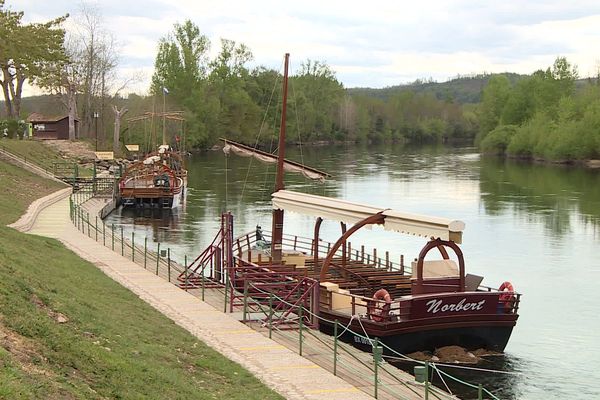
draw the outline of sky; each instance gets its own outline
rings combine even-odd
[[[218,53],[221,37],[246,44],[255,56],[250,66],[261,65],[279,70],[284,53],[290,52],[292,73],[307,59],[325,61],[345,87],[383,87],[409,83],[417,79],[431,79],[440,82],[462,75],[503,72],[528,73],[551,66],[557,56],[564,56],[577,67],[581,77],[595,76],[600,66],[600,1],[508,0],[496,1],[476,0],[416,1],[389,0],[353,1],[322,0],[318,1],[233,0],[223,1],[188,0],[104,0],[86,2],[95,5],[102,15],[105,30],[115,35],[119,50],[119,76],[124,78],[135,75],[140,78],[127,89],[141,94],[147,92],[159,39],[171,32],[175,23],[191,19],[211,41],[211,55]],[[40,22],[69,13],[72,21],[65,26],[70,30],[83,2],[75,0],[6,0],[6,7],[25,12],[25,22]],[[29,87],[26,93],[36,92]]]

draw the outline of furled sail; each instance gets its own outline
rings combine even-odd
[[[232,152],[238,156],[247,157],[253,157],[261,162],[270,163],[277,163],[278,159],[277,155],[258,150],[245,145],[225,139],[221,139],[225,144],[223,148],[224,153],[228,155]],[[329,174],[293,161],[288,160],[284,160],[284,170],[288,172],[299,173],[310,179],[322,182],[331,176]]]

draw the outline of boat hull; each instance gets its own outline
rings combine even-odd
[[[392,333],[374,336],[369,334],[370,339],[376,338],[396,353],[407,354],[418,351],[431,351],[444,346],[456,345],[472,351],[481,348],[497,352],[503,352],[510,338],[514,324],[502,326],[487,325],[448,327],[436,329]],[[372,345],[364,334],[352,327],[358,334],[348,330],[341,336],[342,340],[364,351],[372,351]],[[333,325],[328,323],[321,323],[319,328],[322,332],[332,335],[334,332]],[[384,353],[393,356],[393,352],[388,349],[384,349]],[[344,329],[338,325],[338,332]]]

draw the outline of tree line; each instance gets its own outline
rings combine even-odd
[[[495,76],[484,89],[482,101],[479,107],[479,133],[477,139],[482,151],[517,157],[561,161],[596,159],[600,158],[600,88],[598,79],[589,79],[578,88],[576,84],[578,77],[577,68],[568,62],[565,57],[558,57],[552,66],[544,70],[540,70],[512,85],[504,76]]]
[[[22,24],[23,13],[4,8],[5,0],[0,0],[0,81],[4,97],[5,126],[14,127],[17,120],[24,118],[21,101],[23,83],[27,80],[61,99],[70,120],[80,119],[82,137],[99,135],[103,140],[112,124],[114,142],[147,143],[162,128],[173,136],[185,133],[187,149],[211,148],[222,137],[267,147],[275,145],[280,121],[281,89],[281,72],[264,66],[250,67],[253,57],[252,50],[241,43],[221,38],[216,56],[210,57],[211,42],[191,20],[175,24],[171,32],[159,41],[149,95],[122,95],[130,78],[118,82],[115,73],[119,58],[112,34],[104,29],[100,11],[85,4],[77,20],[77,33],[66,33],[60,24],[69,16],[62,16],[46,23]],[[287,137],[290,142],[430,142],[475,141],[483,151],[522,157],[567,160],[599,157],[600,94],[597,79],[577,88],[578,71],[564,57],[558,57],[553,66],[526,76],[506,74],[465,77],[438,86],[428,81],[382,89],[346,89],[324,61],[304,60],[289,79]],[[128,117],[152,111],[153,120],[133,123],[120,120],[129,111]],[[186,123],[161,119],[161,111],[182,111]]]
[[[278,84],[282,78],[280,72],[262,66],[249,69],[248,64],[253,58],[251,50],[244,45],[222,38],[218,55],[211,60],[208,55],[211,43],[190,20],[175,25],[170,34],[160,40],[151,90],[154,95],[163,96],[164,92],[185,110],[189,124],[188,135],[190,144],[195,147],[211,146],[220,136],[252,143],[270,144],[278,131],[278,105],[282,102]],[[301,63],[299,70],[290,77],[287,126],[290,141],[322,142],[343,141],[434,141],[454,139],[472,139],[476,133],[475,114],[450,99],[440,100],[430,93],[400,92],[384,100],[362,93],[350,94],[337,79],[333,70],[324,62],[309,59]]]

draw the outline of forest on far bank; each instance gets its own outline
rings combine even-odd
[[[22,25],[22,14],[1,8],[4,2],[0,0],[0,17],[9,28],[21,33],[22,41],[3,44],[11,58],[5,61],[11,68],[2,71],[1,84],[7,88],[0,116],[0,131],[6,128],[12,136],[21,121],[34,111],[48,116],[64,115],[79,119],[81,138],[98,138],[101,148],[113,148],[112,137],[120,137],[121,143],[150,145],[149,137],[161,135],[163,129],[172,137],[185,135],[188,150],[210,148],[222,137],[268,148],[273,147],[279,129],[281,101],[281,71],[262,66],[250,67],[253,57],[252,51],[244,44],[225,39],[213,44],[191,20],[175,24],[171,32],[159,40],[149,95],[127,94],[127,82],[118,82],[115,73],[118,61],[109,36],[92,28],[102,25],[101,15],[93,14],[77,20],[94,22],[93,26],[81,26],[79,37],[66,37],[61,24],[68,16],[59,17],[45,24]],[[335,72],[325,61],[293,60],[288,93],[287,138],[288,142],[410,142],[414,143],[453,142],[475,143],[485,152],[512,156],[553,160],[572,160],[600,158],[600,89],[597,78],[580,80],[576,69],[565,57],[558,57],[552,66],[526,75],[508,73],[458,77],[442,84],[427,79],[382,89],[346,88],[337,80]],[[6,97],[6,93],[17,93],[26,80],[51,94],[29,98]],[[181,111],[186,123],[167,119],[163,128],[163,111]],[[154,112],[154,118],[139,119],[135,117]],[[214,57],[209,50],[215,46],[219,49]],[[25,69],[27,62],[36,67]],[[85,35],[93,35],[93,42]]]

